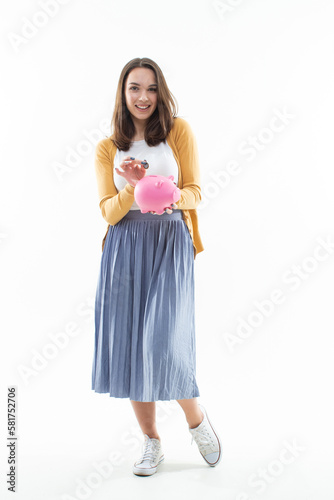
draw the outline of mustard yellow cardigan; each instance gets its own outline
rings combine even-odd
[[[181,209],[184,220],[187,226],[193,242],[194,252],[194,257],[204,249],[199,232],[198,223],[198,217],[196,209],[201,200],[200,176],[197,143],[189,124],[182,117],[176,117],[172,128],[166,139],[172,150],[178,166],[178,186],[181,191],[180,200],[176,203],[177,209]],[[95,152],[95,168],[99,198],[99,205],[103,217],[108,223],[107,230],[102,242],[102,251],[110,225],[116,225],[130,209],[134,201],[134,187],[127,183],[125,187],[118,192],[115,186],[113,178],[113,171],[114,159],[117,149],[111,136],[98,142]]]

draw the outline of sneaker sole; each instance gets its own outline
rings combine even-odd
[[[213,463],[208,462],[205,458],[205,456],[201,454],[204,459],[206,462],[208,464],[213,467],[217,465],[220,461],[222,457],[222,452],[220,439],[216,431],[211,423],[209,419],[206,411],[203,406],[200,405],[202,412],[206,414],[205,415],[214,433],[217,438],[219,447],[219,456],[217,461]]]
[[[152,475],[157,471],[157,467],[164,461],[164,455],[162,455],[157,465],[149,469],[145,469],[138,467],[134,466],[133,468],[133,472],[135,475],[142,476],[148,476]]]

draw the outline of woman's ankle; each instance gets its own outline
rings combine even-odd
[[[161,441],[161,439],[159,435],[155,433],[146,433],[150,439],[159,439],[157,440]]]
[[[188,419],[188,427],[192,429],[197,427],[203,422],[204,418],[204,413],[200,411],[200,416],[198,418],[190,420],[190,422]]]

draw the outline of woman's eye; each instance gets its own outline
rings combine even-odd
[[[134,86],[130,87],[130,90],[138,90],[138,87],[137,86]],[[156,88],[150,88],[149,90],[153,91],[154,92],[158,91],[157,90]]]

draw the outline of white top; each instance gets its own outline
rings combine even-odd
[[[143,140],[132,142],[128,151],[121,151],[117,149],[114,161],[113,173],[115,186],[118,192],[124,188],[127,183],[126,179],[117,173],[115,167],[122,171],[119,165],[127,155],[128,156],[133,157],[141,161],[146,160],[149,165],[145,175],[160,175],[168,177],[173,174],[176,185],[178,188],[178,166],[172,150],[166,141],[166,143],[161,142],[159,145],[150,147],[147,144],[144,138]],[[140,209],[135,200],[129,210],[138,210]]]

